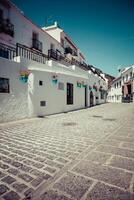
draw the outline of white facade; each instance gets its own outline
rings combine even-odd
[[[106,99],[107,82],[104,75],[95,73],[95,69],[91,69],[78,59],[76,64],[69,61],[69,57],[63,57],[64,53],[64,49],[61,43],[58,39],[53,37],[35,25],[29,20],[12,4],[8,1],[4,1],[8,3],[0,4],[0,8],[3,12],[3,18],[5,19],[8,17],[14,26],[14,34],[3,28],[0,34],[0,114],[0,121],[7,121],[30,117],[43,116],[56,113],[65,112],[72,110],[88,107],[98,104],[105,103]],[[52,51],[50,57],[48,57],[48,52],[51,48],[53,43],[56,51]],[[82,56],[78,48],[77,51],[78,55],[74,57],[80,58],[79,55]],[[34,33],[36,33],[36,38],[32,38]],[[33,39],[36,39],[36,42],[33,46]],[[9,21],[5,23],[9,23]]]
[[[129,102],[133,101],[134,97],[134,66],[129,66],[131,67],[127,67],[121,70],[119,76],[114,80],[113,81],[109,89],[108,90],[107,101],[110,102],[114,102],[118,103],[125,102]]]

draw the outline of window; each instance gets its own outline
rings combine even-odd
[[[73,84],[69,83],[67,83],[67,105],[73,104]]]
[[[128,81],[128,74],[126,74],[126,81]]]
[[[61,38],[61,44],[63,48],[64,46],[64,40],[65,39]]]
[[[119,83],[119,87],[121,87],[121,80]]]
[[[118,87],[118,81],[117,83],[117,89]]]
[[[130,78],[132,78],[132,72],[130,72]]]
[[[4,10],[0,9],[0,20],[4,19],[3,18],[3,11]]]
[[[58,89],[60,90],[64,90],[64,83],[60,82],[58,84]]]
[[[9,79],[5,78],[0,78],[0,93],[9,93],[10,92],[9,85]]]
[[[46,101],[40,101],[40,106],[46,106]]]
[[[39,80],[39,85],[42,86],[43,85],[43,81]]]
[[[36,40],[38,39],[38,33],[34,32],[33,33],[33,39]]]
[[[114,88],[116,88],[116,84],[114,84]]]
[[[103,99],[105,98],[105,91],[103,90],[101,91],[100,92],[100,98]]]
[[[124,75],[123,77],[123,84],[124,82]]]
[[[50,49],[55,50],[55,46],[52,42],[50,45]]]

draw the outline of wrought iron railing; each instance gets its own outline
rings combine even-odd
[[[10,60],[14,59],[14,58],[16,55],[16,48],[12,47],[2,43],[0,43],[0,57],[6,58]]]
[[[67,57],[57,50],[50,49],[49,51],[48,49],[48,59],[52,59],[57,61],[63,64],[67,65],[67,66],[72,64],[70,59],[67,58]]]
[[[83,63],[81,63],[73,59],[71,60],[68,58],[63,54],[57,50],[56,51],[52,49],[48,50],[48,55],[45,54],[37,50],[33,49],[30,48],[26,46],[19,43],[16,44],[16,47],[11,47],[5,44],[0,43],[0,57],[3,57],[9,59],[13,59],[15,57],[19,56],[26,59],[31,60],[45,64],[47,59],[52,59],[67,66],[74,65],[76,65],[81,68],[85,70],[87,70],[89,69],[87,65]]]
[[[16,48],[16,55],[21,57],[26,58],[30,60],[31,60],[45,64],[47,59],[47,55],[44,54],[44,53],[31,49],[28,47],[24,45],[17,43]]]

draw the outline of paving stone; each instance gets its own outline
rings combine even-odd
[[[9,166],[1,162],[0,163],[0,168],[4,169],[8,169],[9,167]]]
[[[57,191],[50,190],[46,192],[42,195],[41,194],[40,200],[71,200],[71,199],[63,195],[57,193]]]
[[[11,174],[16,175],[20,173],[18,169],[14,168],[10,168],[7,172]]]
[[[40,157],[36,157],[34,160],[41,162],[43,162],[47,159],[46,158]]]
[[[3,177],[7,175],[5,174],[4,173],[0,171],[0,178],[4,178]]]
[[[117,140],[126,142],[130,142],[134,143],[134,136],[132,139],[132,137],[128,137],[118,136],[111,136],[111,138],[113,138]]]
[[[27,200],[31,200],[33,196],[35,190],[32,188],[30,188],[24,192],[25,199]]]
[[[24,165],[21,165],[19,169],[23,170],[22,171],[28,172],[33,169],[29,166],[22,164]]]
[[[18,168],[19,167],[23,164],[16,161],[15,161],[13,162],[12,163],[13,166]]]
[[[40,163],[36,162],[38,163],[34,163],[33,166],[39,168],[40,169],[44,167],[44,165]]]
[[[76,167],[75,166],[73,170],[75,173],[75,171],[80,174],[82,174],[88,177],[94,178],[98,180],[104,181],[104,182],[112,184],[120,187],[123,188],[127,189],[129,186],[132,176],[132,174],[130,173],[125,172],[119,169],[115,169],[107,166],[102,166],[98,164],[94,163],[90,161],[81,161]]]
[[[87,196],[86,200],[132,200],[134,199],[134,195],[127,192],[125,192],[117,188],[106,185],[101,183],[97,183],[97,186],[96,184],[92,190],[91,190]]]
[[[122,141],[111,139],[107,139],[103,141],[100,142],[103,144],[109,145],[113,146],[118,147],[121,142]]]
[[[8,164],[12,163],[12,159],[8,158],[9,157],[2,156],[1,160],[4,162],[8,163]]]
[[[8,184],[11,184],[16,181],[16,179],[10,176],[8,176],[4,177],[1,181],[2,181]]]
[[[87,190],[91,186],[93,182],[91,180],[84,178],[80,176],[78,176],[72,173],[68,173],[58,181],[54,186],[54,188],[55,188],[67,193],[67,194],[72,195],[70,196],[76,199],[80,199]]]
[[[31,184],[33,187],[37,187],[38,186],[42,183],[43,183],[44,180],[45,182],[44,176],[40,176],[38,177],[31,182]]]
[[[44,162],[51,167],[55,167],[60,169],[64,167],[64,165],[56,162],[55,161],[47,160]]]
[[[4,200],[19,200],[20,198],[20,196],[15,192],[13,191],[11,191],[9,192],[3,196]]]
[[[57,161],[62,163],[65,164],[68,162],[69,162],[69,161],[63,158],[58,158]]]
[[[134,171],[134,159],[132,160],[133,159],[123,158],[118,156],[114,156],[110,163],[111,166],[120,167],[118,168],[126,169],[132,171]]]
[[[42,169],[48,172],[51,173],[52,173],[52,174],[56,172],[56,169],[48,167],[46,167],[44,168]]]
[[[31,182],[33,179],[30,175],[23,173],[21,175],[20,173],[18,177],[22,179],[27,182]]]
[[[120,148],[109,146],[104,146],[102,145],[100,146],[95,150],[107,153],[111,153],[111,154],[123,156],[123,157],[134,158],[134,151],[132,150],[131,150]]]
[[[25,190],[28,186],[22,183],[14,183],[12,186],[16,191],[20,193]]]
[[[112,156],[109,154],[103,153],[94,151],[94,152],[89,153],[89,154],[84,158],[93,162],[97,162],[102,164],[105,163],[106,163],[106,161]]]
[[[0,184],[0,195],[2,195],[8,191],[10,189],[8,187],[2,184]]]
[[[134,149],[134,143],[126,142],[125,141],[122,145],[122,147],[130,149]]]
[[[29,172],[32,174],[36,176],[42,176],[43,172],[36,169],[33,169]]]

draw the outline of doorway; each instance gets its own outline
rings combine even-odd
[[[91,108],[94,104],[93,96],[93,92],[91,90],[90,93],[90,106]]]
[[[85,107],[87,107],[87,86],[85,86]]]

